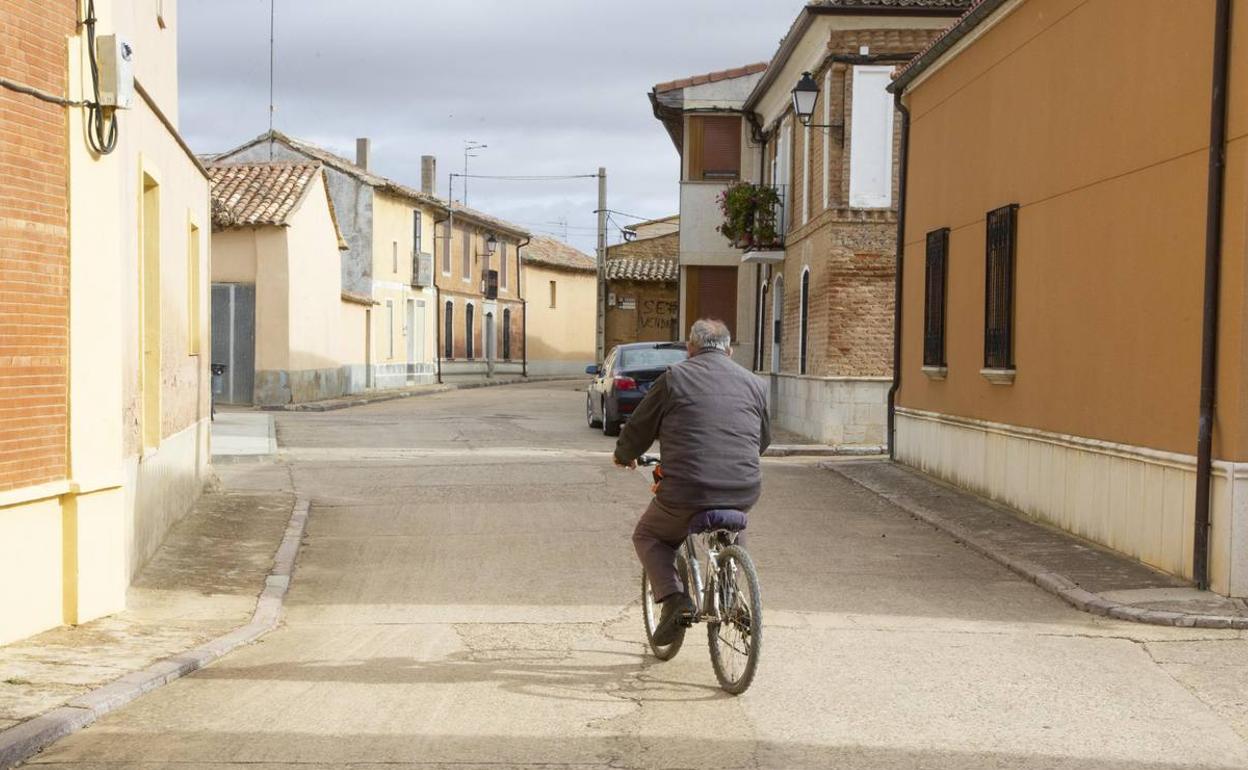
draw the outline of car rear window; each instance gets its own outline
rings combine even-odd
[[[683,360],[688,356],[684,348],[636,348],[621,350],[621,368],[631,369],[655,367],[665,367]]]

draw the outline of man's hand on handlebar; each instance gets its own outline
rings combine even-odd
[[[629,469],[633,469],[637,468],[637,461],[636,459],[629,461],[627,464],[619,462],[621,461],[613,455],[613,461],[616,466],[623,468]]]

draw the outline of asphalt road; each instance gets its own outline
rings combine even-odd
[[[658,663],[644,649],[631,526],[649,497],[643,476],[610,466],[611,440],[584,427],[583,395],[570,384],[537,384],[455,392],[322,414],[285,413],[278,417],[279,462],[222,468],[232,488],[293,488],[312,499],[312,513],[281,629],[200,672],[148,695],[46,751],[35,762],[89,768],[496,768],[500,767],[621,768],[1140,768],[1248,767],[1248,642],[1241,633],[1142,626],[1083,615],[810,460],[767,459],[763,502],[751,517],[751,548],[762,576],[766,631],[764,658],[752,690],[738,698],[718,691],[699,627],[673,662]]]

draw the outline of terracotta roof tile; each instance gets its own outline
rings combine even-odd
[[[267,225],[284,226],[303,198],[321,168],[319,164],[305,163],[274,162],[269,163],[215,164],[207,166],[212,192],[212,221],[215,228]]]
[[[708,73],[691,76],[654,85],[654,91],[660,93],[697,85],[742,77],[764,71],[768,67],[768,62],[758,62],[749,65]]]
[[[546,265],[566,269],[588,272],[596,272],[597,268],[596,260],[587,254],[557,239],[541,236],[534,236],[529,244],[522,251],[524,262]]]
[[[607,280],[627,280],[647,282],[670,282],[674,283],[678,281],[679,269],[678,260],[674,259],[646,258],[638,257],[624,257],[607,260],[606,275]]]

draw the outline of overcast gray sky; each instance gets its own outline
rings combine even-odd
[[[657,82],[768,59],[804,3],[796,0],[276,0],[276,128],[353,157],[355,136],[371,137],[374,171],[417,187],[422,153],[438,157],[438,194],[445,196],[449,171],[462,171],[465,138],[488,144],[471,163],[470,173],[499,175],[593,173],[599,165],[608,168],[609,208],[643,216],[663,216],[677,212],[677,154],[661,125],[652,115],[646,93]],[[213,152],[230,148],[268,130],[269,0],[180,0],[180,122],[182,132],[196,152]],[[592,253],[596,187],[593,179],[546,183],[470,180],[469,204],[540,232],[563,234],[556,222],[566,218],[570,243]]]

